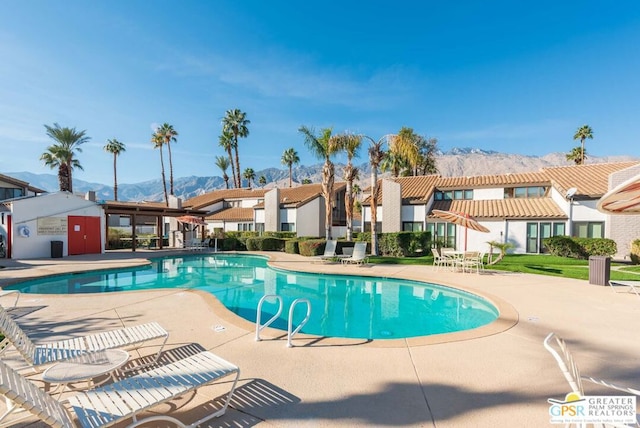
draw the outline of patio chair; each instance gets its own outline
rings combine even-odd
[[[431,251],[432,251],[433,259],[433,266],[437,269],[438,269],[443,266],[448,266],[449,264],[449,260],[447,257],[443,257],[436,248],[432,248]]]
[[[615,292],[619,292],[620,289],[624,289],[627,292],[631,292],[635,293],[640,298],[640,294],[639,290],[640,286],[640,281],[629,281],[613,280],[609,280],[609,284]]]
[[[0,290],[0,297],[1,297],[9,295],[13,295],[11,296],[16,298],[15,299],[12,307],[14,308],[16,307],[21,294],[19,290]]]
[[[7,350],[8,345],[13,345],[26,362],[33,368],[43,365],[66,360],[88,353],[102,351],[109,349],[129,347],[141,344],[148,341],[163,339],[162,343],[155,357],[156,362],[166,343],[169,333],[157,323],[155,322],[68,339],[36,345],[31,340],[7,312],[4,308],[0,307],[0,333],[6,337],[0,342],[0,354]]]
[[[465,251],[462,258],[456,260],[456,264],[460,267],[463,272],[471,272],[475,269],[476,273],[480,272],[482,264],[482,261],[480,257],[480,253],[477,251]]]
[[[240,372],[238,367],[207,351],[183,359],[93,390],[78,393],[65,400],[69,405],[70,410],[0,360],[0,392],[7,400],[8,408],[0,418],[0,424],[16,410],[24,409],[50,426],[67,428],[77,426],[84,428],[109,427],[132,417],[131,427],[155,421],[169,421],[181,427],[187,426],[173,417],[165,415],[155,415],[139,420],[137,418],[138,414],[154,406],[184,395],[235,373],[235,379],[221,409],[188,426],[194,427],[225,413],[236,387]],[[73,423],[73,413],[77,418],[78,424]]]
[[[360,265],[368,262],[368,258],[366,255],[366,250],[367,242],[356,242],[354,245],[354,249],[351,257],[346,257],[341,259],[341,262],[345,264],[358,264]]]
[[[622,386],[615,385],[607,381],[596,379],[581,375],[576,363],[564,340],[552,332],[544,339],[544,346],[552,355],[557,362],[561,370],[571,389],[571,392],[576,392],[584,397],[584,391],[582,383],[583,380],[591,382],[598,385],[624,392],[628,394],[632,394],[640,396],[640,390],[630,388]]]
[[[337,258],[336,252],[337,246],[337,240],[328,240],[326,243],[325,247],[324,254],[319,256],[313,257],[317,260],[322,261],[328,261],[333,260]]]

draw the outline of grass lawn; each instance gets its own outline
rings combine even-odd
[[[555,276],[585,280],[589,280],[589,261],[546,255],[525,255],[516,254],[508,255],[498,264],[486,267],[487,269]],[[427,256],[411,258],[371,256],[368,262],[378,264],[399,264],[430,265],[434,262],[432,256]],[[640,266],[633,266],[616,263],[612,263],[612,269],[610,275],[611,279],[620,280],[640,280]]]

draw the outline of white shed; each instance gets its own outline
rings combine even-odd
[[[105,217],[103,208],[95,202],[66,192],[57,192],[34,197],[27,197],[3,202],[5,210],[0,213],[0,232],[5,238],[7,257],[18,259],[26,258],[59,257],[70,255],[103,253],[105,238]]]

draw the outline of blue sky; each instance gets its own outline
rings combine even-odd
[[[319,162],[308,153],[298,129],[301,125],[360,133],[378,138],[408,125],[421,135],[439,138],[439,148],[468,147],[530,155],[564,152],[579,144],[571,139],[578,126],[590,124],[595,139],[587,141],[587,153],[597,156],[614,155],[640,156],[640,145],[635,131],[640,113],[640,1],[514,1],[297,2],[248,0],[244,1],[23,1],[3,1],[3,23],[0,27],[0,172],[55,173],[38,160],[49,144],[43,125],[54,123],[83,130],[92,138],[78,157],[85,170],[74,173],[76,178],[108,184],[112,181],[112,157],[102,150],[107,138],[117,138],[128,146],[118,161],[118,182],[129,183],[160,178],[159,152],[151,147],[152,124],[169,123],[179,132],[178,143],[172,146],[175,177],[220,175],[213,158],[224,153],[217,143],[225,110],[236,108],[248,113],[250,136],[240,142],[241,169],[281,168],[282,151],[293,146],[305,165]],[[366,160],[366,150],[361,151],[361,162]]]

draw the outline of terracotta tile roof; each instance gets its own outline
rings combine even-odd
[[[252,198],[263,198],[268,189],[222,189],[218,190],[215,190],[211,192],[191,198],[183,202],[183,207],[187,207],[197,209],[210,205],[223,200],[251,199]]]
[[[509,198],[511,199],[488,200],[459,200],[435,201],[431,209],[435,209],[465,213],[477,219],[524,219],[528,218],[535,219],[567,219],[566,215],[551,198]],[[428,214],[429,218],[436,218],[432,214]]]
[[[635,161],[630,162],[604,163],[543,168],[542,173],[546,175],[555,187],[562,195],[566,194],[567,190],[573,187],[577,188],[576,196],[590,198],[598,198],[608,191],[608,178],[611,173],[639,164]]]
[[[254,217],[254,208],[229,207],[231,208],[226,208],[219,211],[204,218],[207,220],[224,221],[243,221],[252,222]]]
[[[526,173],[510,173],[498,175],[467,176],[463,177],[442,177],[437,181],[436,186],[439,190],[452,190],[456,189],[461,190],[466,189],[488,187],[500,187],[512,185],[538,185],[549,184],[549,179],[543,172],[530,172]]]
[[[280,188],[280,204],[286,207],[299,207],[322,195],[322,184],[309,184],[288,188]],[[340,191],[346,187],[346,182],[336,182],[334,185],[334,192]],[[262,201],[253,208],[264,208],[264,203]]]

